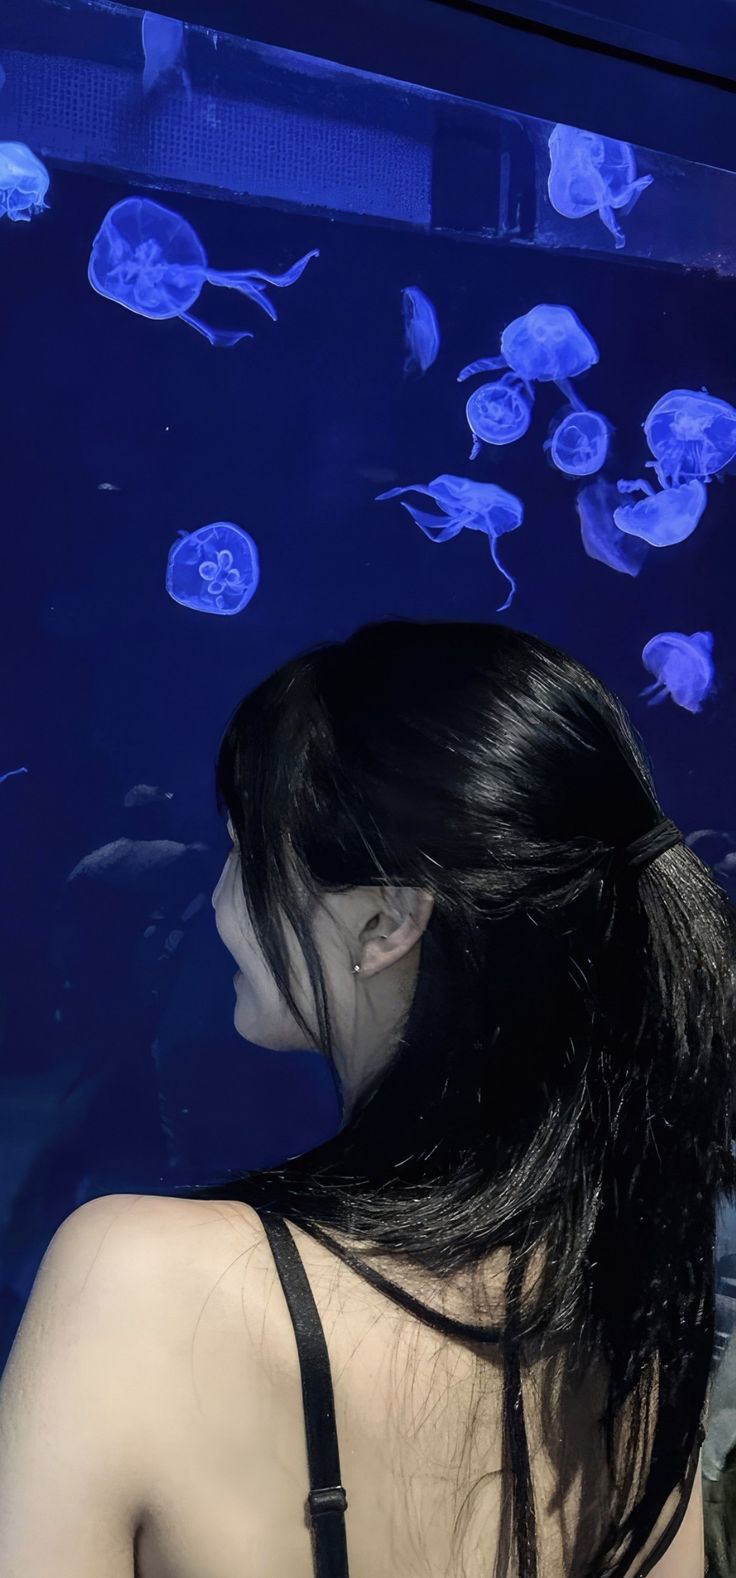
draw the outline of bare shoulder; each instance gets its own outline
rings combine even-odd
[[[69,1232],[100,1239],[105,1248],[106,1262],[111,1274],[129,1274],[151,1290],[152,1283],[163,1285],[160,1291],[183,1291],[185,1286],[196,1290],[200,1279],[225,1266],[247,1256],[264,1243],[265,1236],[257,1213],[241,1202],[140,1194],[110,1194],[93,1199],[77,1209],[62,1227]]]

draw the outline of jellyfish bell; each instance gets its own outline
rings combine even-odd
[[[575,409],[556,418],[551,434],[543,446],[555,468],[564,474],[574,477],[587,476],[600,471],[606,461],[612,429],[611,425],[600,412]]]
[[[656,402],[642,425],[654,461],[646,463],[654,469],[662,487],[695,478],[707,483],[736,457],[736,409],[726,401],[710,395],[705,389],[699,391],[675,389],[669,391]]]
[[[614,521],[620,531],[640,538],[654,546],[667,547],[686,540],[696,528],[706,507],[708,497],[706,487],[698,478],[657,492],[642,478],[631,482],[622,480],[618,484],[619,493],[641,493],[645,495],[632,504],[619,504],[614,511]]]
[[[642,652],[642,662],[649,672],[656,675],[654,683],[644,688],[639,694],[649,697],[648,706],[660,705],[669,696],[679,706],[693,713],[701,712],[703,700],[715,690],[715,666],[712,655],[714,642],[712,632],[700,631],[688,636],[680,632],[667,631],[659,633],[647,642]]]
[[[404,370],[406,376],[414,371],[425,372],[435,361],[439,352],[441,340],[437,314],[432,302],[418,286],[409,286],[402,290],[402,305],[406,356]]]
[[[483,444],[502,446],[516,441],[526,433],[530,424],[534,397],[522,380],[513,374],[508,374],[495,382],[483,384],[471,394],[466,404],[466,417],[474,440],[469,459],[475,459]]]
[[[193,532],[180,532],[168,555],[166,575],[166,589],[174,601],[198,612],[228,616],[240,613],[252,599],[258,586],[260,577],[258,549],[250,534],[234,523],[218,521],[204,526]]]
[[[40,213],[48,206],[45,201],[50,182],[48,170],[38,157],[25,144],[18,142],[0,142],[0,217],[6,216],[12,221],[30,221],[32,215]]]
[[[578,491],[576,502],[583,547],[587,556],[620,573],[637,577],[650,551],[650,547],[641,537],[622,533],[614,521],[614,512],[621,499],[616,485],[599,478]]]

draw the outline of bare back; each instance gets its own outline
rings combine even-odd
[[[236,1202],[149,1199],[145,1202],[157,1231],[146,1235],[160,1270],[149,1297],[150,1369],[143,1379],[148,1442],[141,1455],[141,1513],[135,1548],[135,1578],[312,1578],[314,1568],[305,1504],[309,1483],[303,1405],[295,1335],[268,1241],[256,1213]],[[498,1545],[501,1493],[503,1372],[500,1358],[432,1330],[375,1289],[290,1222],[320,1317],[330,1358],[342,1476],[348,1498],[346,1521],[350,1578],[489,1578]],[[524,1382],[524,1410],[535,1496],[541,1578],[568,1578],[573,1537],[589,1490],[578,1480],[567,1487],[557,1508],[559,1462],[551,1464],[541,1440],[534,1375]],[[679,1533],[649,1578],[704,1578],[702,1505],[699,1470],[690,1504]],[[602,1399],[589,1393],[561,1401],[560,1440],[592,1439],[591,1415]],[[456,1318],[473,1320],[460,1291],[452,1302],[424,1291],[422,1299]],[[679,1502],[674,1494],[630,1573],[635,1578]]]

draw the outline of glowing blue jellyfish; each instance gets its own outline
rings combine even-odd
[[[530,425],[534,394],[521,378],[509,372],[498,381],[484,384],[469,397],[466,406],[466,415],[474,440],[470,455],[471,460],[476,458],[483,444],[500,445],[514,442],[524,435]],[[476,369],[476,363],[465,369],[457,377],[459,382],[470,376]]]
[[[618,493],[642,492],[645,496],[634,504],[620,505],[614,510],[614,520],[619,529],[625,533],[642,538],[654,546],[665,547],[681,542],[691,535],[700,520],[707,503],[707,492],[703,483],[695,479],[675,487],[667,488],[656,494],[648,482],[640,479],[633,481],[618,481]]]
[[[479,371],[508,367],[520,377],[530,393],[533,381],[556,383],[574,408],[580,410],[585,409],[573,390],[568,380],[587,370],[599,360],[599,351],[594,341],[571,308],[561,305],[539,304],[523,315],[513,320],[504,330],[501,337],[501,356],[477,360],[465,367],[458,376],[458,382]]]
[[[39,213],[49,206],[44,202],[50,179],[47,169],[25,144],[17,142],[0,142],[0,217],[6,215],[12,221],[29,221],[32,214]]]
[[[142,20],[142,42],[144,57],[144,67],[142,81],[143,94],[148,94],[158,84],[175,74],[181,81],[186,91],[190,92],[190,84],[185,64],[185,24],[180,20],[146,11]]]
[[[20,768],[8,771],[0,776],[0,783],[1,783],[14,776],[23,774],[27,774],[28,770],[25,766]]]
[[[727,402],[709,395],[707,391],[671,390],[654,405],[643,425],[649,448],[655,459],[646,465],[655,470],[662,487],[685,479],[696,478],[707,483],[736,456],[736,409]]]
[[[565,217],[580,218],[597,211],[603,223],[613,236],[617,250],[625,245],[625,237],[614,215],[615,208],[630,212],[640,195],[654,181],[652,176],[637,177],[635,154],[628,143],[561,124],[555,127],[549,138],[550,168],[548,191],[550,202],[557,212]]]
[[[578,491],[576,502],[584,550],[588,556],[621,573],[637,577],[650,551],[648,544],[639,537],[622,533],[615,523],[614,512],[619,500],[619,494],[615,485],[600,478]]]
[[[648,706],[658,705],[669,695],[676,704],[692,713],[702,711],[702,702],[715,687],[715,667],[712,659],[713,637],[711,632],[701,631],[688,636],[678,632],[664,632],[652,638],[643,649],[642,660],[648,671],[656,676],[655,682],[640,692],[641,696],[651,696]]]
[[[259,558],[256,544],[247,532],[233,523],[219,521],[202,527],[191,533],[181,532],[169,553],[166,576],[166,588],[172,598],[183,606],[205,613],[231,615],[241,612],[251,600],[260,581]]]
[[[407,353],[404,368],[405,376],[416,370],[423,374],[434,362],[440,349],[440,331],[435,309],[431,301],[419,287],[413,286],[402,289],[402,298],[405,344]]]
[[[465,528],[486,533],[493,562],[512,588],[507,599],[496,611],[503,611],[510,607],[517,584],[499,561],[496,550],[496,537],[517,528],[522,522],[524,513],[523,502],[499,486],[443,473],[427,485],[418,484],[394,488],[376,497],[379,501],[393,498],[408,492],[416,492],[431,497],[444,513],[439,517],[403,501],[402,505],[429,540],[440,544],[455,536]]]
[[[563,417],[543,447],[548,452],[557,469],[570,476],[587,476],[599,471],[607,458],[611,428],[605,417],[594,411],[575,409]]]
[[[206,282],[234,289],[247,295],[275,321],[277,313],[265,292],[265,283],[282,287],[290,285],[300,277],[310,259],[319,255],[317,249],[311,251],[280,276],[257,270],[224,272],[210,269],[201,243],[193,228],[182,216],[147,198],[125,198],[108,211],[93,243],[88,270],[89,281],[98,293],[145,317],[156,319],[180,318],[203,334],[212,345],[233,346],[250,333],[213,329],[188,312]]]

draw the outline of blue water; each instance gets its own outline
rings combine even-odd
[[[577,503],[580,487],[595,485],[594,529],[604,531],[617,479],[655,478],[642,423],[668,390],[702,390],[736,404],[736,318],[730,273],[677,266],[673,236],[689,229],[681,214],[665,234],[654,182],[618,220],[626,246],[594,215],[568,224],[566,245],[519,245],[385,218],[282,205],[129,177],[91,161],[73,168],[42,149],[51,175],[46,207],[24,224],[0,219],[4,576],[0,721],[1,1049],[7,1092],[52,1092],[47,1113],[28,1120],[28,1156],[19,1137],[3,1192],[17,1204],[9,1283],[22,1298],[45,1238],[79,1199],[116,1189],[159,1191],[233,1167],[266,1165],[315,1145],[338,1125],[338,1094],[320,1057],[260,1051],[233,1032],[232,962],[215,935],[209,900],[227,845],[214,811],[213,764],[220,731],[239,697],[296,650],[386,616],[506,620],[573,651],[621,694],[650,747],[665,808],[689,834],[712,830],[698,848],[733,889],[736,874],[722,863],[735,846],[733,720],[736,475],[713,478],[697,527],[666,550],[625,536],[620,571],[585,552]],[[598,347],[599,359],[574,381],[583,408],[604,414],[609,447],[602,473],[566,476],[549,456],[549,437],[570,405],[554,382],[536,382],[526,430],[514,441],[474,443],[458,373],[474,359],[498,357],[503,328],[541,303],[566,305]],[[214,289],[202,279],[197,304],[215,343],[157,308],[149,318],[91,287],[87,271],[93,242],[114,206],[136,197],[178,213],[223,277],[247,270],[272,278],[318,252],[288,289],[276,289],[277,322],[238,289]],[[712,635],[713,680],[694,709],[658,689],[641,655],[659,635]],[[446,486],[436,526],[378,495],[449,479],[468,479],[471,515]],[[522,502],[524,518],[500,542],[477,519],[489,483]],[[437,315],[408,346],[405,292],[413,287]],[[172,88],[150,79],[145,95],[197,92],[172,46]],[[199,549],[177,560],[188,536],[215,526]]]

